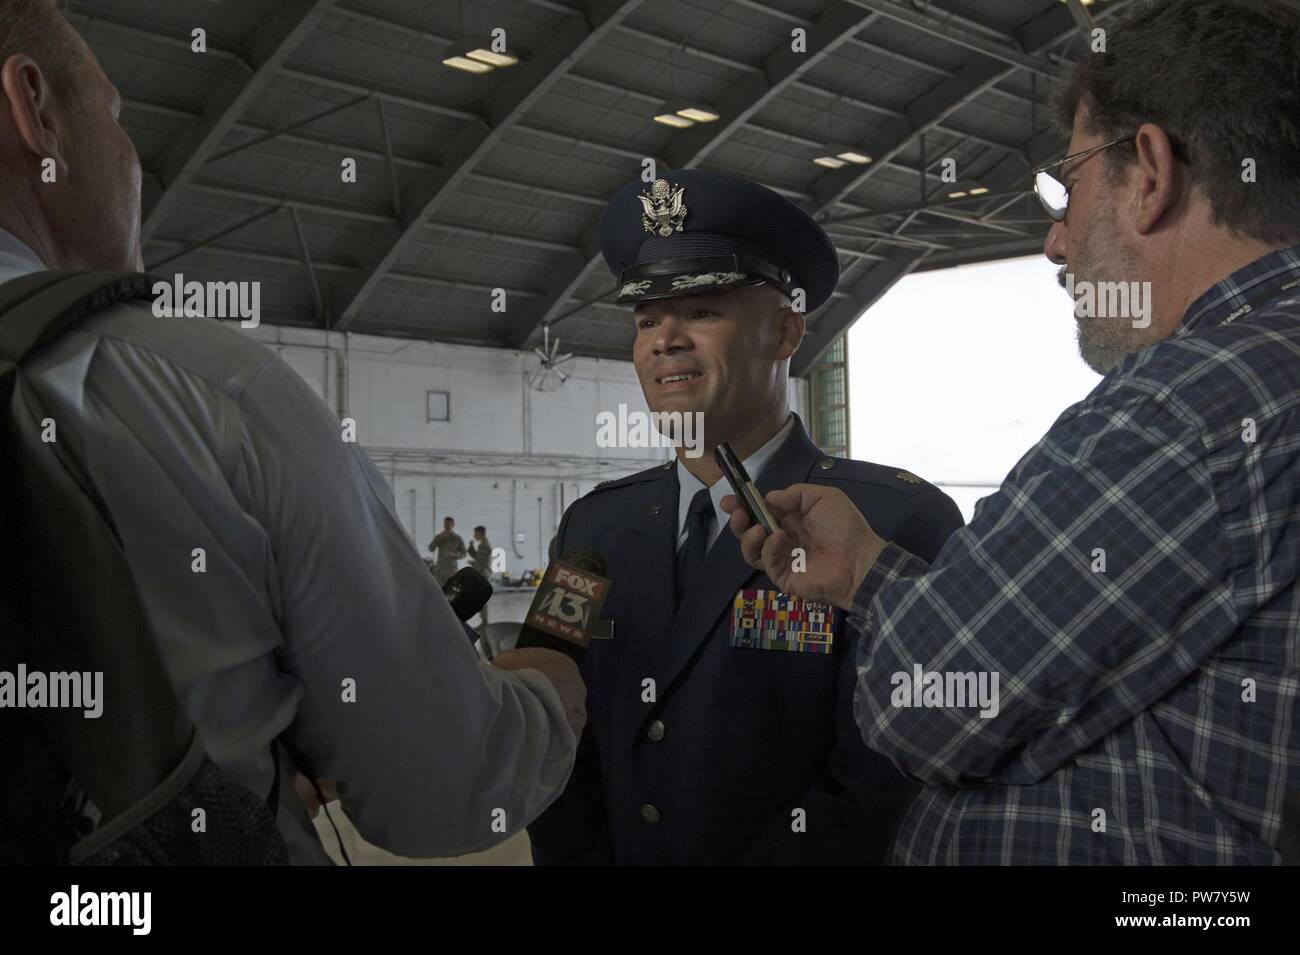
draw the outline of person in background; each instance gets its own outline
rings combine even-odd
[[[444,585],[458,568],[458,561],[466,555],[466,549],[462,538],[454,532],[455,520],[448,515],[444,520],[444,529],[431,540],[428,548],[435,556],[434,575],[439,585]]]
[[[468,547],[468,553],[471,560],[471,566],[486,579],[490,578],[492,549],[483,524],[474,528],[473,537]],[[488,623],[488,608],[485,604],[480,613],[480,627],[485,628]]]

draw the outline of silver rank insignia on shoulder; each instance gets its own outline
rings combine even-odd
[[[684,187],[673,188],[666,179],[658,179],[652,185],[649,192],[638,195],[644,210],[642,221],[645,231],[667,237],[676,231],[681,233],[684,219],[688,211],[684,203]]]
[[[902,471],[896,474],[896,478],[900,479],[909,483],[916,484],[921,483],[921,479],[910,472]]]

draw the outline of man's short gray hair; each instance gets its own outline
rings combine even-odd
[[[36,61],[56,94],[69,102],[75,89],[76,67],[80,58],[56,0],[0,0],[0,66],[15,54],[26,54]]]

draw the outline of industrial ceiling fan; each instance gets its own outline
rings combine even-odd
[[[572,353],[558,354],[560,342],[558,337],[552,342],[549,336],[549,324],[543,326],[544,341],[542,346],[533,348],[533,352],[538,356],[540,363],[538,367],[526,373],[525,377],[529,387],[541,392],[555,391],[561,387],[570,377],[558,367],[574,357]]]

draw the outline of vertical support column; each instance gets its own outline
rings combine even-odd
[[[919,138],[920,160],[920,174],[919,181],[921,204],[924,205],[927,200],[927,186],[926,179],[928,167],[926,154],[925,141],[925,137],[923,133]]]
[[[315,310],[317,319],[328,333],[329,324],[323,299],[317,277],[297,211],[293,206],[289,204],[288,208],[298,242],[301,257],[310,282]]]
[[[397,178],[395,162],[386,115],[382,99],[376,98],[387,162],[394,213],[399,222],[402,218],[400,190]]]

